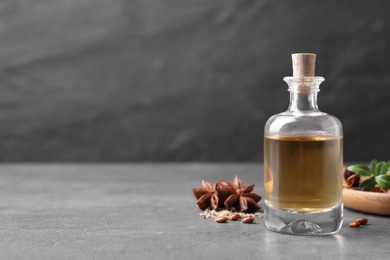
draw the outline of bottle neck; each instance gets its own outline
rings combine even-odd
[[[302,93],[292,92],[290,94],[290,101],[288,110],[293,111],[307,110],[314,111],[319,111],[317,103],[317,93],[301,94]]]
[[[319,91],[319,86],[325,79],[321,77],[285,77],[284,80],[288,84],[289,88],[290,96],[290,101],[288,111],[319,111],[317,103],[317,94]]]

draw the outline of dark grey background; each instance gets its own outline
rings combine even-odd
[[[314,52],[318,54],[317,74],[325,77],[319,96],[319,105],[321,110],[337,116],[344,124],[345,144],[345,159],[350,161],[375,159],[390,160],[389,112],[390,108],[390,2],[386,1],[241,0],[28,0],[3,0],[0,5],[0,161],[262,161],[263,137],[263,126],[268,117],[287,108],[289,96],[283,77],[291,74],[290,54],[294,52]]]

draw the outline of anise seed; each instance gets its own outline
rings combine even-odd
[[[251,216],[249,216],[242,219],[243,224],[244,223],[248,223],[246,224],[253,223],[254,222],[254,218]]]
[[[359,227],[361,225],[360,222],[356,221],[352,222],[351,223],[350,221],[349,226],[354,228],[356,227]]]
[[[230,220],[235,221],[239,219],[241,217],[240,214],[236,213],[230,215]]]
[[[216,217],[215,222],[220,223],[224,223],[228,221],[228,218],[225,216],[221,216],[217,218]]]
[[[360,218],[355,220],[357,221],[355,222],[358,222],[362,225],[364,225],[368,223],[368,219],[366,218]]]

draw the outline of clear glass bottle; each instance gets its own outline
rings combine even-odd
[[[271,230],[283,233],[302,235],[324,235],[333,234],[339,231],[342,225],[343,206],[342,201],[343,142],[342,125],[336,117],[320,111],[317,105],[317,95],[320,83],[324,81],[323,77],[314,76],[315,54],[293,54],[293,76],[283,78],[289,87],[290,97],[290,103],[287,111],[273,116],[267,120],[264,131],[264,174],[265,224]]]

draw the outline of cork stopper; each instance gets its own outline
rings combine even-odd
[[[316,54],[312,53],[296,53],[291,55],[292,56],[293,76],[294,77],[302,77],[309,76],[314,77],[315,73],[315,68]]]

